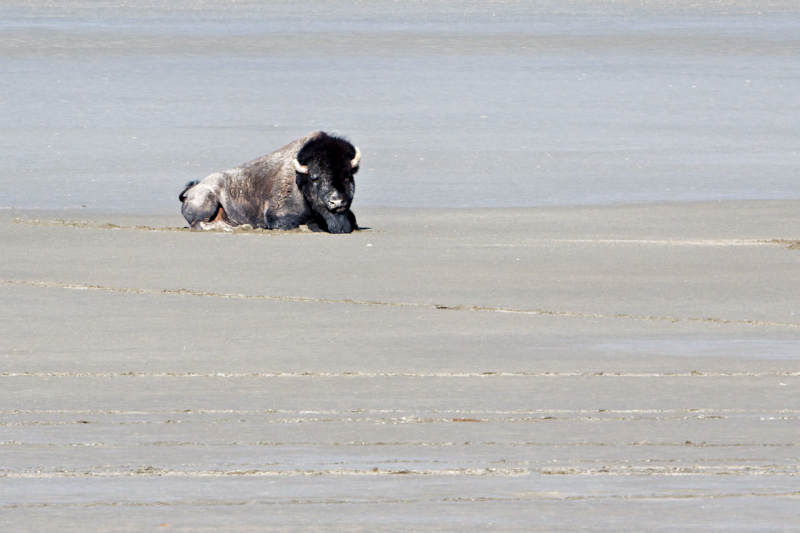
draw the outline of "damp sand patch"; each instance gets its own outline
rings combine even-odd
[[[304,224],[295,229],[287,230],[272,230],[260,228],[254,228],[249,224],[235,227],[230,229],[192,230],[188,227],[156,227],[144,225],[121,225],[104,222],[82,221],[74,221],[59,219],[54,220],[34,219],[15,217],[12,223],[25,225],[47,227],[69,227],[86,229],[113,230],[131,230],[161,232],[182,232],[228,234],[264,234],[268,235],[309,234],[323,234],[327,232],[313,231]],[[374,232],[368,228],[355,230],[361,232]]]
[[[223,234],[264,234],[268,235],[311,234],[326,234],[327,232],[310,230],[308,226],[303,225],[291,230],[274,230],[255,228],[248,224],[227,229],[191,230],[188,226],[180,227],[159,227],[143,225],[125,225],[93,221],[75,221],[60,219],[51,220],[34,218],[15,217],[12,223],[32,226],[53,227],[66,227],[108,230],[131,230],[161,232],[181,232]],[[800,250],[800,240],[784,239],[749,239],[703,240],[637,239],[541,239],[540,242],[521,244],[490,244],[480,245],[470,244],[462,246],[495,247],[512,247],[545,246],[556,244],[603,244],[622,245],[626,244],[639,245],[645,244],[675,246],[741,246],[764,245],[784,245],[787,249]],[[354,233],[383,233],[368,227],[354,230]]]
[[[778,239],[774,239],[768,242],[770,243],[784,245],[787,249],[794,250],[800,250],[800,240]]]
[[[754,320],[738,319],[638,315],[634,314],[611,314],[557,310],[512,308],[463,305],[444,305],[419,302],[395,302],[371,300],[318,298],[303,296],[255,295],[198,291],[187,289],[155,289],[61,283],[55,282],[0,279],[0,285],[24,285],[33,287],[75,290],[91,290],[109,292],[143,294],[163,294],[241,300],[255,300],[354,305],[358,306],[399,307],[440,310],[461,312],[467,311],[532,315],[543,315],[569,317],[638,320],[673,322],[693,322],[758,326],[770,326],[800,328],[800,323],[794,323]]]

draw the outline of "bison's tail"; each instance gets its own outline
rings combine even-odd
[[[196,180],[188,182],[184,190],[180,193],[178,198],[182,202],[184,202],[186,198],[186,193],[193,187],[199,184],[199,181]]]

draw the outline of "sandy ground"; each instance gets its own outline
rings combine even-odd
[[[0,211],[0,507],[4,531],[295,531],[684,531],[688,530],[781,531],[797,530],[800,413],[800,251],[789,247],[800,235],[800,201],[766,201],[612,207],[485,210],[363,209],[356,212],[368,230],[347,236],[304,233],[203,234],[176,230],[185,224],[179,216],[127,216],[85,211]]]
[[[11,0],[0,2],[0,410],[0,531],[454,531],[799,531],[800,400],[800,203],[799,196],[796,147],[800,138],[800,19],[796,0],[522,1],[481,0],[381,1]],[[185,183],[265,154],[318,128],[347,135],[364,153],[356,198],[359,221],[371,229],[348,236],[259,232],[201,234],[184,231],[175,196]],[[627,203],[625,207],[539,207]]]

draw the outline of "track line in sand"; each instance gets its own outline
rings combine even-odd
[[[195,441],[145,441],[132,443],[94,441],[52,442],[27,442],[10,440],[0,442],[0,446],[35,448],[84,448],[103,447],[114,448],[137,447],[181,447],[185,446],[202,448],[241,447],[310,447],[322,448],[395,447],[423,448],[432,447],[503,447],[595,448],[617,448],[622,447],[653,448],[693,448],[795,448],[800,447],[799,442],[749,442],[727,443],[680,441],[652,442],[648,441],[628,442],[611,442],[607,441],[585,442],[505,441],[507,442],[489,441],[358,441],[332,442],[310,441],[286,441],[218,442],[214,443]]]
[[[17,285],[44,288],[53,288],[71,290],[89,290],[122,293],[156,295],[175,295],[227,299],[253,300],[333,304],[430,309],[434,310],[469,311],[585,318],[643,320],[669,322],[697,322],[701,323],[800,328],[800,324],[794,323],[714,318],[678,317],[666,317],[626,314],[610,314],[567,311],[460,305],[448,305],[407,302],[388,302],[368,300],[316,298],[310,297],[258,295],[198,291],[187,289],[151,289],[35,281],[13,280],[0,280],[0,285]]]
[[[152,227],[143,225],[125,226],[109,223],[105,223],[86,221],[71,221],[59,219],[55,220],[34,219],[26,218],[16,217],[12,220],[14,224],[23,225],[45,227],[62,227],[85,228],[108,230],[134,230],[145,231],[168,232],[187,232],[191,230],[187,227],[182,228],[174,227]]]
[[[386,426],[448,424],[465,422],[491,424],[536,424],[555,421],[566,422],[614,423],[623,422],[659,422],[697,420],[734,421],[738,422],[791,421],[799,420],[797,416],[748,416],[744,417],[713,415],[677,415],[673,416],[574,416],[570,417],[560,416],[510,417],[457,418],[421,416],[413,416],[397,418],[385,417],[303,417],[250,420],[226,418],[191,420],[184,419],[178,420],[82,420],[54,421],[32,420],[5,422],[0,422],[0,427],[47,427],[78,426],[91,423],[96,426],[160,426],[172,424],[180,424],[184,427],[188,426],[221,424],[230,425],[256,425],[317,424],[329,425],[334,424]]]
[[[751,492],[690,492],[683,490],[676,492],[618,495],[601,494],[583,495],[561,495],[556,491],[543,491],[537,494],[509,497],[462,497],[405,499],[369,498],[338,499],[334,498],[266,500],[262,499],[232,500],[182,500],[143,502],[111,501],[84,503],[41,502],[0,505],[0,509],[53,508],[136,507],[188,507],[265,506],[278,505],[282,506],[305,505],[383,505],[453,503],[487,503],[549,501],[613,501],[618,500],[633,501],[697,500],[743,498],[800,498],[800,492],[787,492],[783,491],[767,492],[763,491]]]
[[[109,415],[132,416],[195,415],[341,415],[364,414],[404,414],[450,415],[479,414],[485,416],[500,415],[535,414],[557,414],[563,416],[570,416],[595,414],[616,415],[658,415],[662,414],[673,415],[683,414],[702,415],[759,415],[770,414],[793,415],[800,414],[800,409],[727,409],[690,408],[686,409],[525,409],[503,410],[437,409],[432,410],[386,409],[336,409],[332,410],[300,409],[293,410],[277,409],[255,410],[220,409],[199,409],[131,410],[67,409],[17,409],[0,411],[0,415],[90,415],[105,416]]]
[[[543,238],[541,239],[533,239],[529,242],[517,244],[455,244],[456,247],[501,248],[519,248],[548,246],[556,244],[597,244],[632,245],[681,246],[710,247],[751,246],[767,246],[781,244],[791,246],[799,241],[777,239],[769,240],[747,239],[610,239],[606,238],[588,239]]]
[[[0,479],[104,478],[151,477],[172,477],[195,478],[224,477],[286,477],[309,476],[390,476],[405,475],[430,477],[481,476],[515,477],[535,475],[551,476],[556,475],[589,476],[596,475],[654,476],[664,477],[673,476],[798,476],[798,465],[736,465],[648,466],[614,465],[608,460],[606,466],[590,468],[574,466],[526,468],[465,467],[434,469],[383,469],[376,467],[367,469],[347,468],[323,469],[240,469],[184,470],[151,467],[120,470],[102,470],[90,469],[46,471],[6,472],[0,471]]]
[[[115,230],[129,230],[155,232],[190,232],[200,234],[221,234],[252,235],[261,234],[266,236],[273,235],[294,235],[298,234],[311,235],[325,235],[325,232],[315,232],[304,226],[290,230],[270,230],[261,228],[243,227],[238,227],[227,229],[204,230],[200,231],[192,230],[188,227],[155,227],[143,225],[137,225],[129,226],[107,223],[86,221],[52,220],[34,219],[15,217],[12,223],[23,225],[45,227],[68,227],[84,229]],[[361,233],[381,233],[366,227],[355,231]]]
[[[496,378],[509,377],[532,378],[683,378],[716,377],[724,378],[737,377],[800,377],[800,372],[733,372],[729,373],[692,371],[681,373],[652,373],[616,372],[612,373],[548,372],[429,372],[309,372],[295,373],[289,372],[267,373],[191,373],[169,372],[154,373],[142,372],[1,372],[0,377],[13,378],[21,377],[42,378],[206,378],[237,379],[248,378],[257,379],[280,378]]]

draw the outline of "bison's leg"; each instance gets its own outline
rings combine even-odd
[[[347,216],[351,226],[351,231],[355,231],[359,229],[356,218],[353,212],[348,210]]]
[[[197,226],[204,230],[218,230],[231,231],[233,226],[229,222],[227,215],[222,205],[219,205],[216,213],[212,219],[208,222],[200,221]]]
[[[289,214],[277,215],[273,213],[268,209],[265,214],[265,218],[267,229],[289,230],[298,228],[305,220],[300,216],[293,214]]]
[[[316,221],[321,228],[330,233],[335,234],[350,233],[357,228],[355,217],[350,211],[343,214],[336,214],[326,211],[321,214],[315,212],[315,217]]]

